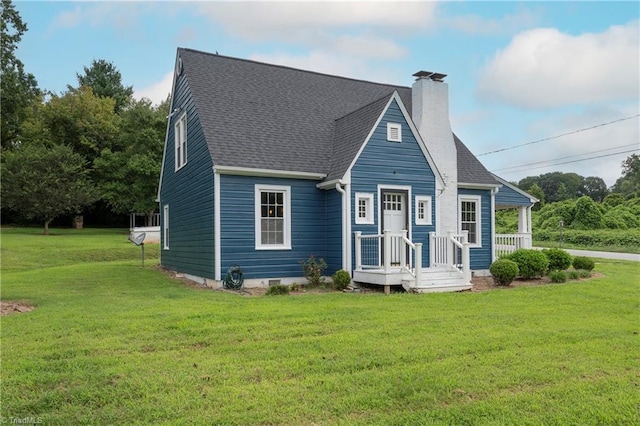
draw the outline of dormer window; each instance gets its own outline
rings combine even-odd
[[[402,129],[401,124],[397,123],[387,123],[387,140],[393,142],[401,142],[402,140]]]

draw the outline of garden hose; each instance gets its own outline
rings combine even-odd
[[[239,265],[232,265],[228,270],[223,281],[223,287],[226,289],[239,289],[242,287],[244,279],[243,277],[243,273]]]

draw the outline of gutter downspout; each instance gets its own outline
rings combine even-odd
[[[347,195],[346,191],[342,187],[343,183],[341,179],[340,181],[335,184],[335,189],[341,194],[342,206],[341,212],[342,216],[341,218],[342,232],[342,269],[346,271],[348,270],[347,263],[347,238],[349,237],[346,232],[347,228],[347,219],[348,217],[346,209],[346,205]]]
[[[496,249],[495,245],[496,237],[495,226],[496,208],[495,201],[496,195],[499,191],[498,187],[491,190],[491,248],[491,263],[495,262],[496,258]]]

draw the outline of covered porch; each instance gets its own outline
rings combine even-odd
[[[517,232],[505,234],[495,234],[494,239],[494,256],[496,259],[500,257],[511,253],[521,248],[527,249],[532,248],[532,208],[539,200],[516,186],[508,182],[496,175],[493,175],[502,186],[495,196],[495,211],[513,209],[517,209],[518,213],[518,221]]]

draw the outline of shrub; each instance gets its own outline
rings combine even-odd
[[[576,201],[575,208],[575,216],[570,226],[574,229],[590,230],[602,228],[604,224],[602,212],[597,204],[589,196],[582,196]]]
[[[586,270],[590,271],[594,269],[595,265],[594,261],[591,259],[587,257],[578,256],[573,259],[573,265],[574,269],[579,270]]]
[[[591,271],[589,270],[578,270],[579,276],[581,278],[587,278],[591,277]]]
[[[332,277],[333,287],[338,290],[343,290],[348,287],[351,282],[351,277],[348,272],[341,269],[336,272]]]
[[[490,267],[490,271],[494,278],[495,284],[507,286],[518,276],[519,272],[518,264],[515,262],[508,259],[499,259],[492,263]]]
[[[304,276],[312,287],[320,286],[324,281],[323,273],[327,266],[327,265],[323,258],[317,259],[312,255],[306,260],[299,262],[302,266]]]
[[[562,283],[567,281],[567,274],[562,270],[553,270],[555,271],[551,271],[549,275],[551,282],[556,283]]]
[[[576,270],[569,270],[571,271],[567,271],[568,275],[569,278],[575,280],[579,279],[580,277],[580,272]]]
[[[541,251],[530,249],[519,249],[507,256],[508,259],[517,263],[519,270],[519,276],[526,279],[540,277],[544,275],[549,265],[549,261],[545,255]]]
[[[269,287],[266,292],[266,295],[270,296],[275,295],[285,295],[289,294],[290,290],[289,287],[279,284],[278,285],[274,285]]]
[[[572,264],[572,256],[567,252],[561,249],[554,248],[550,249],[545,249],[541,252],[546,256],[549,261],[549,265],[548,267],[550,271],[559,270],[564,270],[569,268]]]

